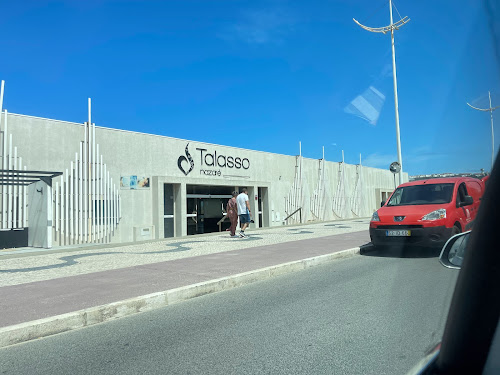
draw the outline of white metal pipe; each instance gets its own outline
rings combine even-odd
[[[92,242],[92,202],[92,157],[93,159],[92,150],[92,123],[90,123],[88,128],[89,132],[89,138],[88,151],[87,153],[88,157],[87,174],[88,194],[87,198],[88,204],[88,221],[87,219],[88,227],[88,242]]]
[[[111,177],[110,182],[110,187],[111,207],[110,211],[111,215],[110,214],[111,223],[110,221],[111,227],[110,226],[111,234],[114,234],[114,193],[113,184],[113,180]]]
[[[109,238],[109,240],[111,240],[112,230],[112,225],[111,227],[112,221],[112,190],[111,188],[112,184],[112,180],[109,175],[109,170],[108,173],[108,218]]]
[[[119,206],[118,191],[118,190],[115,186],[115,227],[116,229],[119,221],[118,213],[119,211],[118,204]]]
[[[8,144],[7,140],[8,136],[8,114],[7,110],[4,110],[4,124],[3,147],[2,154],[3,160],[3,170],[7,170],[8,163],[7,162],[8,156],[7,152],[8,148]],[[2,198],[2,228],[5,229],[7,228],[8,205],[7,204],[8,188],[9,187],[5,186],[3,191]]]
[[[27,228],[28,220],[27,221],[28,216],[28,212],[29,208],[28,206],[27,191],[26,186],[23,186],[23,223],[22,227],[25,228]],[[24,168],[25,172],[27,169],[27,168],[25,165]]]
[[[65,198],[65,181],[64,176],[65,175],[61,176],[60,199],[60,245],[64,245],[65,243],[65,234],[66,236],[65,229]]]
[[[78,175],[79,179],[79,192],[78,196],[79,204],[79,223],[78,221],[79,237],[80,243],[84,242],[83,241],[83,199],[83,185],[82,187],[83,180],[82,182],[83,176],[83,145],[80,141],[79,164],[79,171]]]
[[[96,211],[96,241],[100,240],[100,220],[101,216],[100,207],[100,188],[99,190],[100,184],[100,165],[99,144],[96,145],[97,148],[96,155],[96,173],[95,177],[96,183],[96,197],[95,201]]]
[[[104,238],[104,234],[103,236],[104,230],[104,225],[103,227],[104,221],[104,201],[103,199],[104,195],[104,191],[103,170],[103,157],[101,154],[100,165],[100,198],[99,196],[100,208],[99,210],[100,214],[100,226],[101,230],[100,237],[102,241]]]
[[[73,161],[71,161],[70,166],[69,185],[70,183],[69,190],[69,234],[71,241],[74,241],[74,176]]]
[[[59,184],[57,181],[55,184],[55,207],[56,205],[55,214],[55,227],[56,233],[59,232],[60,228],[59,217]]]
[[[74,203],[74,234],[75,232],[74,238],[76,243],[80,242],[79,241],[79,185],[79,168],[78,153],[75,153],[75,157],[74,190],[74,197],[73,195]]]
[[[116,187],[115,188],[115,228],[117,227],[119,219],[118,216],[118,191]]]
[[[17,226],[18,228],[22,228],[24,208],[23,210],[23,201],[24,185],[20,186],[18,186],[18,201],[17,199],[18,205],[18,217]],[[22,157],[19,157],[18,164],[18,169],[20,170],[24,169],[22,167]]]
[[[1,126],[3,110],[4,85],[5,81],[3,80],[1,81],[0,92],[0,133],[2,128]],[[3,209],[4,211],[3,198],[0,202],[1,207],[0,210],[0,222],[0,229],[3,228],[3,218],[4,214]],[[5,186],[0,186],[1,192],[1,196],[2,198],[5,194]],[[2,152],[2,159],[5,160],[5,156],[4,155],[5,149],[3,149]],[[4,138],[6,137],[6,133],[5,131],[3,136]]]
[[[17,228],[17,207],[18,185],[14,185],[13,187],[12,204],[12,211],[13,209],[12,218],[12,222],[13,220],[12,226],[13,228]],[[17,170],[17,147],[14,147],[14,157],[12,161],[12,164],[13,170]],[[16,180],[14,176],[13,178],[14,182]],[[16,182],[18,182],[18,177]]]
[[[8,186],[8,199],[7,197],[8,202],[7,209],[8,209],[7,222],[7,228],[12,229],[12,185]],[[8,170],[10,171],[11,169],[12,149],[12,134],[10,134],[9,137],[9,143],[8,150],[9,148],[8,157]],[[10,177],[7,179],[11,180],[11,178]],[[10,176],[10,173],[9,171],[8,174]]]
[[[110,177],[110,173],[108,169],[108,220],[109,218],[108,227],[108,231],[109,239],[111,242],[112,230],[112,178]]]
[[[87,159],[88,143],[88,123],[85,123],[85,130],[83,150],[84,151],[83,158],[83,217],[83,221],[82,219],[83,227],[83,241],[84,243],[88,242],[87,232],[88,226],[88,220],[87,222],[88,214],[88,184],[87,180],[88,170],[87,163],[88,157]]]
[[[92,228],[91,223],[91,171],[90,171],[92,159],[91,152],[91,141],[92,133],[91,128],[92,124],[91,119],[91,98],[88,98],[88,125],[86,129],[88,133],[87,141],[86,146],[87,153],[86,178],[86,182],[87,194],[85,198],[86,204],[86,212],[87,216],[86,221],[87,229],[86,242],[91,242],[91,235]]]
[[[115,233],[116,225],[116,193],[114,187],[114,185],[112,185],[112,220],[113,236]]]
[[[108,198],[107,190],[108,186],[107,181],[108,176],[107,178],[106,164],[104,164],[104,235],[107,242],[107,236],[108,232],[107,227],[108,229],[108,206],[107,202]]]
[[[69,232],[69,176],[68,169],[66,169],[65,178],[65,193],[64,198],[65,196],[64,204],[65,208],[64,213],[65,213],[64,218],[64,227],[65,243],[68,244],[69,242],[70,237]]]
[[[97,162],[96,145],[95,136],[95,122],[92,126],[93,131],[92,138],[93,141],[92,146],[93,147],[92,154],[93,165],[92,166],[92,174],[93,178],[92,185],[92,210],[93,210],[92,214],[93,222],[92,221],[93,229],[93,240],[96,241],[97,214],[96,205],[96,182],[97,176],[96,172],[97,172],[96,168]]]

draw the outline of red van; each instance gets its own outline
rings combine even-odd
[[[478,179],[466,177],[453,177],[451,178],[438,178],[411,182],[402,184],[395,190],[387,201],[383,203],[382,207],[374,213],[370,222],[370,235],[373,246],[399,245],[414,245],[430,247],[442,247],[451,236],[471,229],[484,191],[484,182]]]

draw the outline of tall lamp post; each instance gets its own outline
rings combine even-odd
[[[492,147],[491,164],[491,168],[493,168],[494,160],[494,153],[495,155],[494,148],[494,136],[493,115],[493,111],[499,108],[500,108],[500,106],[492,107],[491,104],[491,96],[490,91],[488,91],[489,99],[489,108],[484,109],[473,106],[467,102],[468,105],[472,108],[476,110],[487,112],[489,111],[490,112],[491,124],[491,135]]]
[[[399,123],[398,97],[397,92],[397,85],[396,70],[395,55],[394,30],[398,30],[398,29],[411,20],[406,16],[395,23],[393,22],[392,5],[392,0],[389,0],[390,10],[390,25],[382,27],[374,28],[363,25],[355,19],[353,18],[354,22],[367,31],[381,33],[385,34],[390,31],[391,35],[392,53],[393,78],[394,86],[395,110],[397,145],[398,163],[400,164],[399,179],[399,183],[402,184],[403,182],[403,166],[401,152],[400,132]]]

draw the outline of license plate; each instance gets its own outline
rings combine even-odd
[[[411,236],[411,231],[409,230],[387,230],[386,232],[386,236],[390,236],[403,237]]]

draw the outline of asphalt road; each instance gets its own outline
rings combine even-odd
[[[200,297],[180,304],[86,328],[6,348],[0,350],[0,374],[275,374],[401,374],[408,370],[438,341],[443,329],[449,303],[458,271],[443,268],[432,254],[401,254],[384,251],[374,252],[216,294]]]

